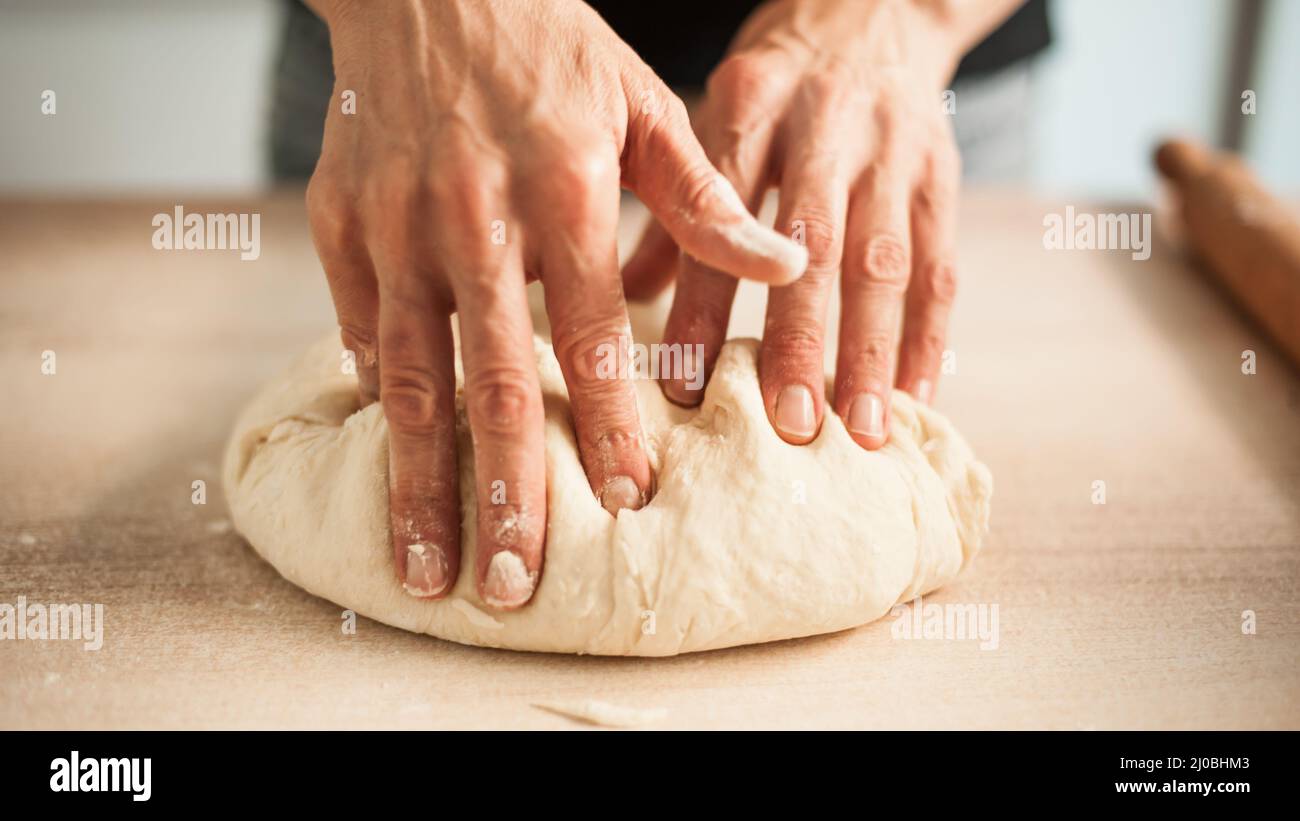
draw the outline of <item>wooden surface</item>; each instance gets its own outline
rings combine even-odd
[[[0,444],[0,602],[102,602],[106,619],[104,648],[93,652],[67,641],[0,641],[0,728],[272,727],[573,727],[575,723],[533,705],[593,698],[623,707],[666,709],[662,727],[1300,728],[1300,380],[1274,349],[1165,243],[1143,264],[1120,252],[1044,251],[1042,215],[1064,207],[1008,193],[975,192],[962,205],[959,300],[950,340],[959,370],[940,385],[937,406],[951,416],[996,477],[991,539],[972,569],[931,602],[997,604],[999,649],[982,651],[976,641],[894,640],[889,620],[830,636],[657,660],[549,656],[467,648],[360,620],[355,637],[341,634],[340,607],[301,592],[281,579],[226,526],[216,462],[235,413],[257,386],[333,322],[327,293],[310,245],[298,193],[255,204],[262,215],[262,256],[242,263],[233,252],[160,252],[150,248],[152,214],[172,211],[172,200],[123,204],[0,204],[0,367],[4,395]],[[185,202],[188,211],[232,210],[249,204]],[[207,505],[191,504],[191,482],[208,481]],[[1241,374],[1242,350],[1257,351],[1258,374]],[[57,374],[40,374],[44,350],[57,352]],[[1092,504],[1093,481],[1106,482],[1106,505]],[[1257,634],[1242,635],[1245,610],[1256,613]]]

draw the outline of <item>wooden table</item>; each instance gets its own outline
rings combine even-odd
[[[262,255],[249,263],[228,251],[154,251],[150,219],[176,203],[0,203],[0,371],[4,387],[0,450],[0,601],[103,603],[106,623],[103,649],[89,652],[73,641],[0,641],[0,728],[291,727],[479,728],[579,726],[536,703],[593,698],[626,707],[666,709],[662,727],[965,728],[1297,728],[1300,713],[1300,379],[1278,353],[1169,244],[1157,243],[1151,261],[1134,263],[1126,252],[1045,251],[1043,214],[1065,207],[1012,192],[972,192],[963,203],[960,294],[950,340],[959,368],[941,384],[938,400],[996,476],[991,539],[971,570],[930,601],[999,606],[999,649],[982,651],[976,641],[894,640],[889,620],[835,635],[658,660],[552,656],[462,647],[361,620],[353,637],[340,632],[340,608],[285,583],[227,527],[217,461],[234,414],[260,384],[333,323],[331,307],[308,237],[299,191],[259,202],[185,202],[187,211],[258,210],[262,216]],[[193,481],[207,481],[207,504],[191,504]],[[1258,373],[1241,373],[1244,349],[1257,352]],[[40,372],[46,350],[57,354],[55,375]],[[1243,611],[1255,613],[1255,635],[1243,634]],[[1105,481],[1106,504],[1092,503],[1096,480]],[[641,214],[628,208],[625,235]]]

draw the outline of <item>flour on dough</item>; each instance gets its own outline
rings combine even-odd
[[[837,415],[827,412],[819,437],[807,446],[786,445],[773,431],[762,405],[756,373],[757,342],[734,339],[723,348],[700,409],[686,410],[669,404],[653,381],[637,381],[641,417],[658,490],[646,508],[610,516],[590,492],[571,428],[563,379],[549,344],[539,337],[534,349],[547,405],[546,434],[549,507],[545,565],[531,604],[515,612],[496,612],[479,600],[472,576],[475,549],[473,457],[467,426],[460,424],[459,460],[463,511],[461,574],[448,599],[433,602],[407,596],[394,572],[389,533],[386,424],[378,403],[358,410],[355,377],[339,372],[341,345],[331,334],[262,391],[241,415],[227,449],[223,473],[234,526],[283,576],[308,591],[389,625],[468,644],[524,650],[613,655],[661,656],[839,631],[879,619],[894,605],[949,583],[978,551],[988,525],[992,478],[944,416],[895,391],[891,440],[881,451],[867,452],[853,443]]]

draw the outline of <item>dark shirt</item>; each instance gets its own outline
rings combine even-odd
[[[660,0],[650,3],[633,0],[586,0],[668,85],[676,87],[698,87],[703,85],[709,73],[723,57],[733,36],[747,17],[761,4],[761,0]],[[970,52],[960,64],[958,77],[992,72],[1042,51],[1051,42],[1045,0],[1030,0]]]
[[[734,34],[761,0],[656,0],[652,3],[637,0],[587,0],[669,86],[681,88],[702,87],[711,69],[722,59]],[[271,157],[274,176],[281,179],[307,178],[312,173],[320,150],[326,109],[334,82],[327,27],[299,0],[289,0],[289,12],[277,65],[271,131]],[[1030,0],[963,59],[957,72],[960,77],[991,73],[1040,52],[1051,42],[1045,0]]]

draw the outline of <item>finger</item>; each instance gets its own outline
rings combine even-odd
[[[746,63],[731,59],[710,80],[709,99],[704,116],[706,145],[718,168],[734,185],[735,196],[747,213],[756,208],[768,184],[775,118],[771,109],[775,92],[770,88],[757,86]],[[701,402],[704,387],[724,341],[737,284],[736,279],[708,264],[708,260],[695,257],[683,241],[682,267],[662,340],[672,350],[681,350],[682,372],[661,380],[665,395],[675,403],[689,407]],[[796,243],[806,264],[807,250]]]
[[[385,267],[380,296],[381,401],[388,424],[389,452],[389,494],[395,562],[406,592],[416,597],[435,598],[445,595],[454,584],[459,569],[460,549],[459,545],[460,501],[457,479],[454,352],[447,304],[437,296],[427,272],[399,271]]]
[[[652,484],[650,464],[644,448],[634,384],[627,365],[632,336],[617,265],[618,174],[617,153],[611,146],[596,144],[586,151],[570,142],[566,157],[556,157],[536,172],[561,192],[558,199],[546,197],[531,215],[535,225],[542,226],[541,269],[554,349],[566,382],[580,454],[590,486],[605,509],[614,515],[622,509],[640,509],[649,497]]]
[[[623,267],[622,276],[624,293],[630,300],[648,300],[655,297],[673,282],[678,272],[680,255],[678,247],[659,221],[652,216],[634,252]]]
[[[855,442],[868,449],[883,447],[888,435],[890,400],[902,307],[910,272],[910,245],[907,177],[888,165],[890,159],[884,158],[869,172],[851,196],[842,277],[842,309],[834,404]]]
[[[662,343],[665,351],[674,352],[666,360],[672,367],[660,372],[661,387],[665,396],[674,403],[686,407],[692,407],[701,403],[704,389],[724,342],[737,283],[735,279],[718,271],[706,268],[687,257],[666,323]]]
[[[623,157],[623,184],[638,194],[685,253],[728,274],[774,284],[786,284],[801,275],[808,261],[805,248],[755,220],[742,195],[711,163],[693,133],[683,103],[655,78],[642,74],[629,82],[628,97],[641,103],[631,107]]]
[[[460,323],[465,381],[465,400],[474,444],[477,492],[477,584],[483,601],[496,609],[515,609],[529,602],[541,574],[546,523],[546,495],[543,406],[533,350],[532,327],[525,290],[522,263],[517,258],[488,252],[477,257],[486,269],[453,279]]]
[[[812,440],[821,426],[825,402],[824,351],[825,322],[831,287],[843,256],[848,184],[846,177],[860,150],[855,144],[862,140],[852,124],[851,108],[839,90],[812,86],[798,95],[789,120],[790,131],[782,142],[787,146],[781,167],[780,200],[776,228],[788,233],[808,249],[809,263],[804,276],[792,284],[769,289],[764,333],[759,355],[759,375],[765,406],[774,429],[787,443],[802,444]]]
[[[614,515],[621,509],[640,509],[651,495],[652,477],[639,418],[634,384],[628,366],[631,338],[627,314],[612,255],[601,260],[606,268],[597,276],[583,275],[576,259],[563,264],[550,255],[544,264],[547,308],[552,324],[555,351],[566,381],[581,457],[590,486],[605,509]]]
[[[912,277],[907,294],[897,381],[897,386],[923,403],[930,403],[940,375],[950,313],[956,290],[955,263],[956,195],[960,173],[956,152],[951,150],[934,159],[912,198],[911,213],[914,263]]]
[[[373,264],[364,242],[360,222],[347,200],[341,196],[326,174],[314,174],[307,188],[307,208],[313,241],[325,272],[340,328],[342,344],[355,368],[361,405],[367,405],[379,399],[379,296]]]

